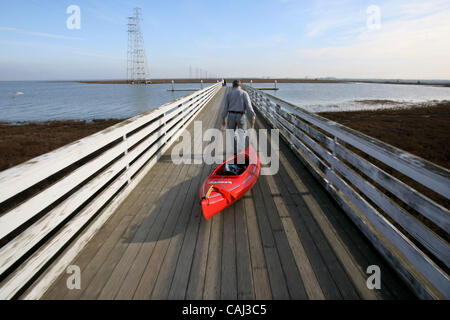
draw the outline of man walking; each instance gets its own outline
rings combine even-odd
[[[248,118],[251,119],[252,127],[255,122],[255,113],[252,107],[251,101],[248,93],[242,90],[242,83],[238,80],[233,80],[232,90],[227,93],[224,106],[221,113],[222,126],[225,126],[225,119],[227,116],[227,129],[231,129],[233,134],[237,129],[239,138],[238,152],[243,150],[245,146],[244,134],[247,127],[245,113],[247,113]]]

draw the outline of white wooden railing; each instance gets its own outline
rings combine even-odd
[[[186,127],[221,88],[221,84],[216,84],[130,119],[92,135],[0,173],[0,205],[7,206],[33,187],[65,171],[70,171],[43,190],[0,214],[0,281],[0,299],[15,298],[22,294],[27,298],[39,298],[87,242],[103,224],[166,150],[179,136]],[[64,250],[64,258],[54,261]]]
[[[450,199],[450,171],[346,127],[302,109],[294,105],[248,86],[244,86],[255,107],[273,127],[279,129],[282,137],[296,154],[379,251],[420,298],[446,299],[450,298],[450,284],[448,270],[450,263],[450,250],[449,243],[417,218],[420,214],[448,235],[450,227],[450,219],[449,210],[398,179],[357,153],[367,155],[426,187],[445,199]],[[398,204],[398,200],[410,207],[408,211]],[[383,188],[391,194],[389,197],[379,188]]]

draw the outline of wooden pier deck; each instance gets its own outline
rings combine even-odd
[[[261,176],[253,189],[242,199],[208,222],[202,216],[198,196],[200,184],[214,167],[206,164],[187,164],[175,165],[170,161],[170,148],[79,254],[70,264],[79,266],[81,270],[81,289],[69,290],[66,285],[68,274],[63,273],[42,298],[47,299],[409,299],[414,297],[407,287],[287,146],[280,140],[280,170],[275,176]],[[220,125],[219,113],[226,91],[224,87],[200,113],[196,120],[202,120],[203,130]],[[382,290],[368,290],[366,284],[368,265],[377,265],[381,268]],[[262,128],[267,125],[259,116],[256,126]],[[201,137],[195,137],[195,143],[203,143]],[[193,132],[193,122],[187,129]]]

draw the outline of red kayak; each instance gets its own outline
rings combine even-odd
[[[258,179],[260,172],[260,161],[254,148],[250,145],[247,149],[226,161],[214,170],[210,175],[203,183],[200,189],[200,196],[202,209],[204,217],[209,220],[212,217],[241,198],[245,193],[251,189]]]

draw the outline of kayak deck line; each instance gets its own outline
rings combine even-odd
[[[270,176],[260,175],[252,189],[239,199],[209,220],[203,217],[199,194],[203,183],[217,165],[199,164],[175,164],[170,161],[158,161],[75,258],[66,264],[79,266],[82,277],[81,290],[69,290],[66,285],[68,274],[63,271],[45,293],[41,299],[369,299],[413,299],[413,294],[308,170],[284,142],[280,140],[279,149],[280,166],[277,174]],[[219,113],[228,87],[219,91],[197,116],[195,120],[202,120],[202,130],[220,127]],[[369,293],[360,287],[366,283],[368,265],[378,265],[382,271],[382,288]],[[269,128],[268,124],[257,114],[256,128]],[[208,188],[202,192],[212,200],[215,191]],[[208,145],[201,138],[194,138],[195,145]],[[162,159],[170,159],[171,147],[163,154]],[[217,186],[231,192],[234,185]],[[194,127],[192,123],[186,128],[192,135]]]

